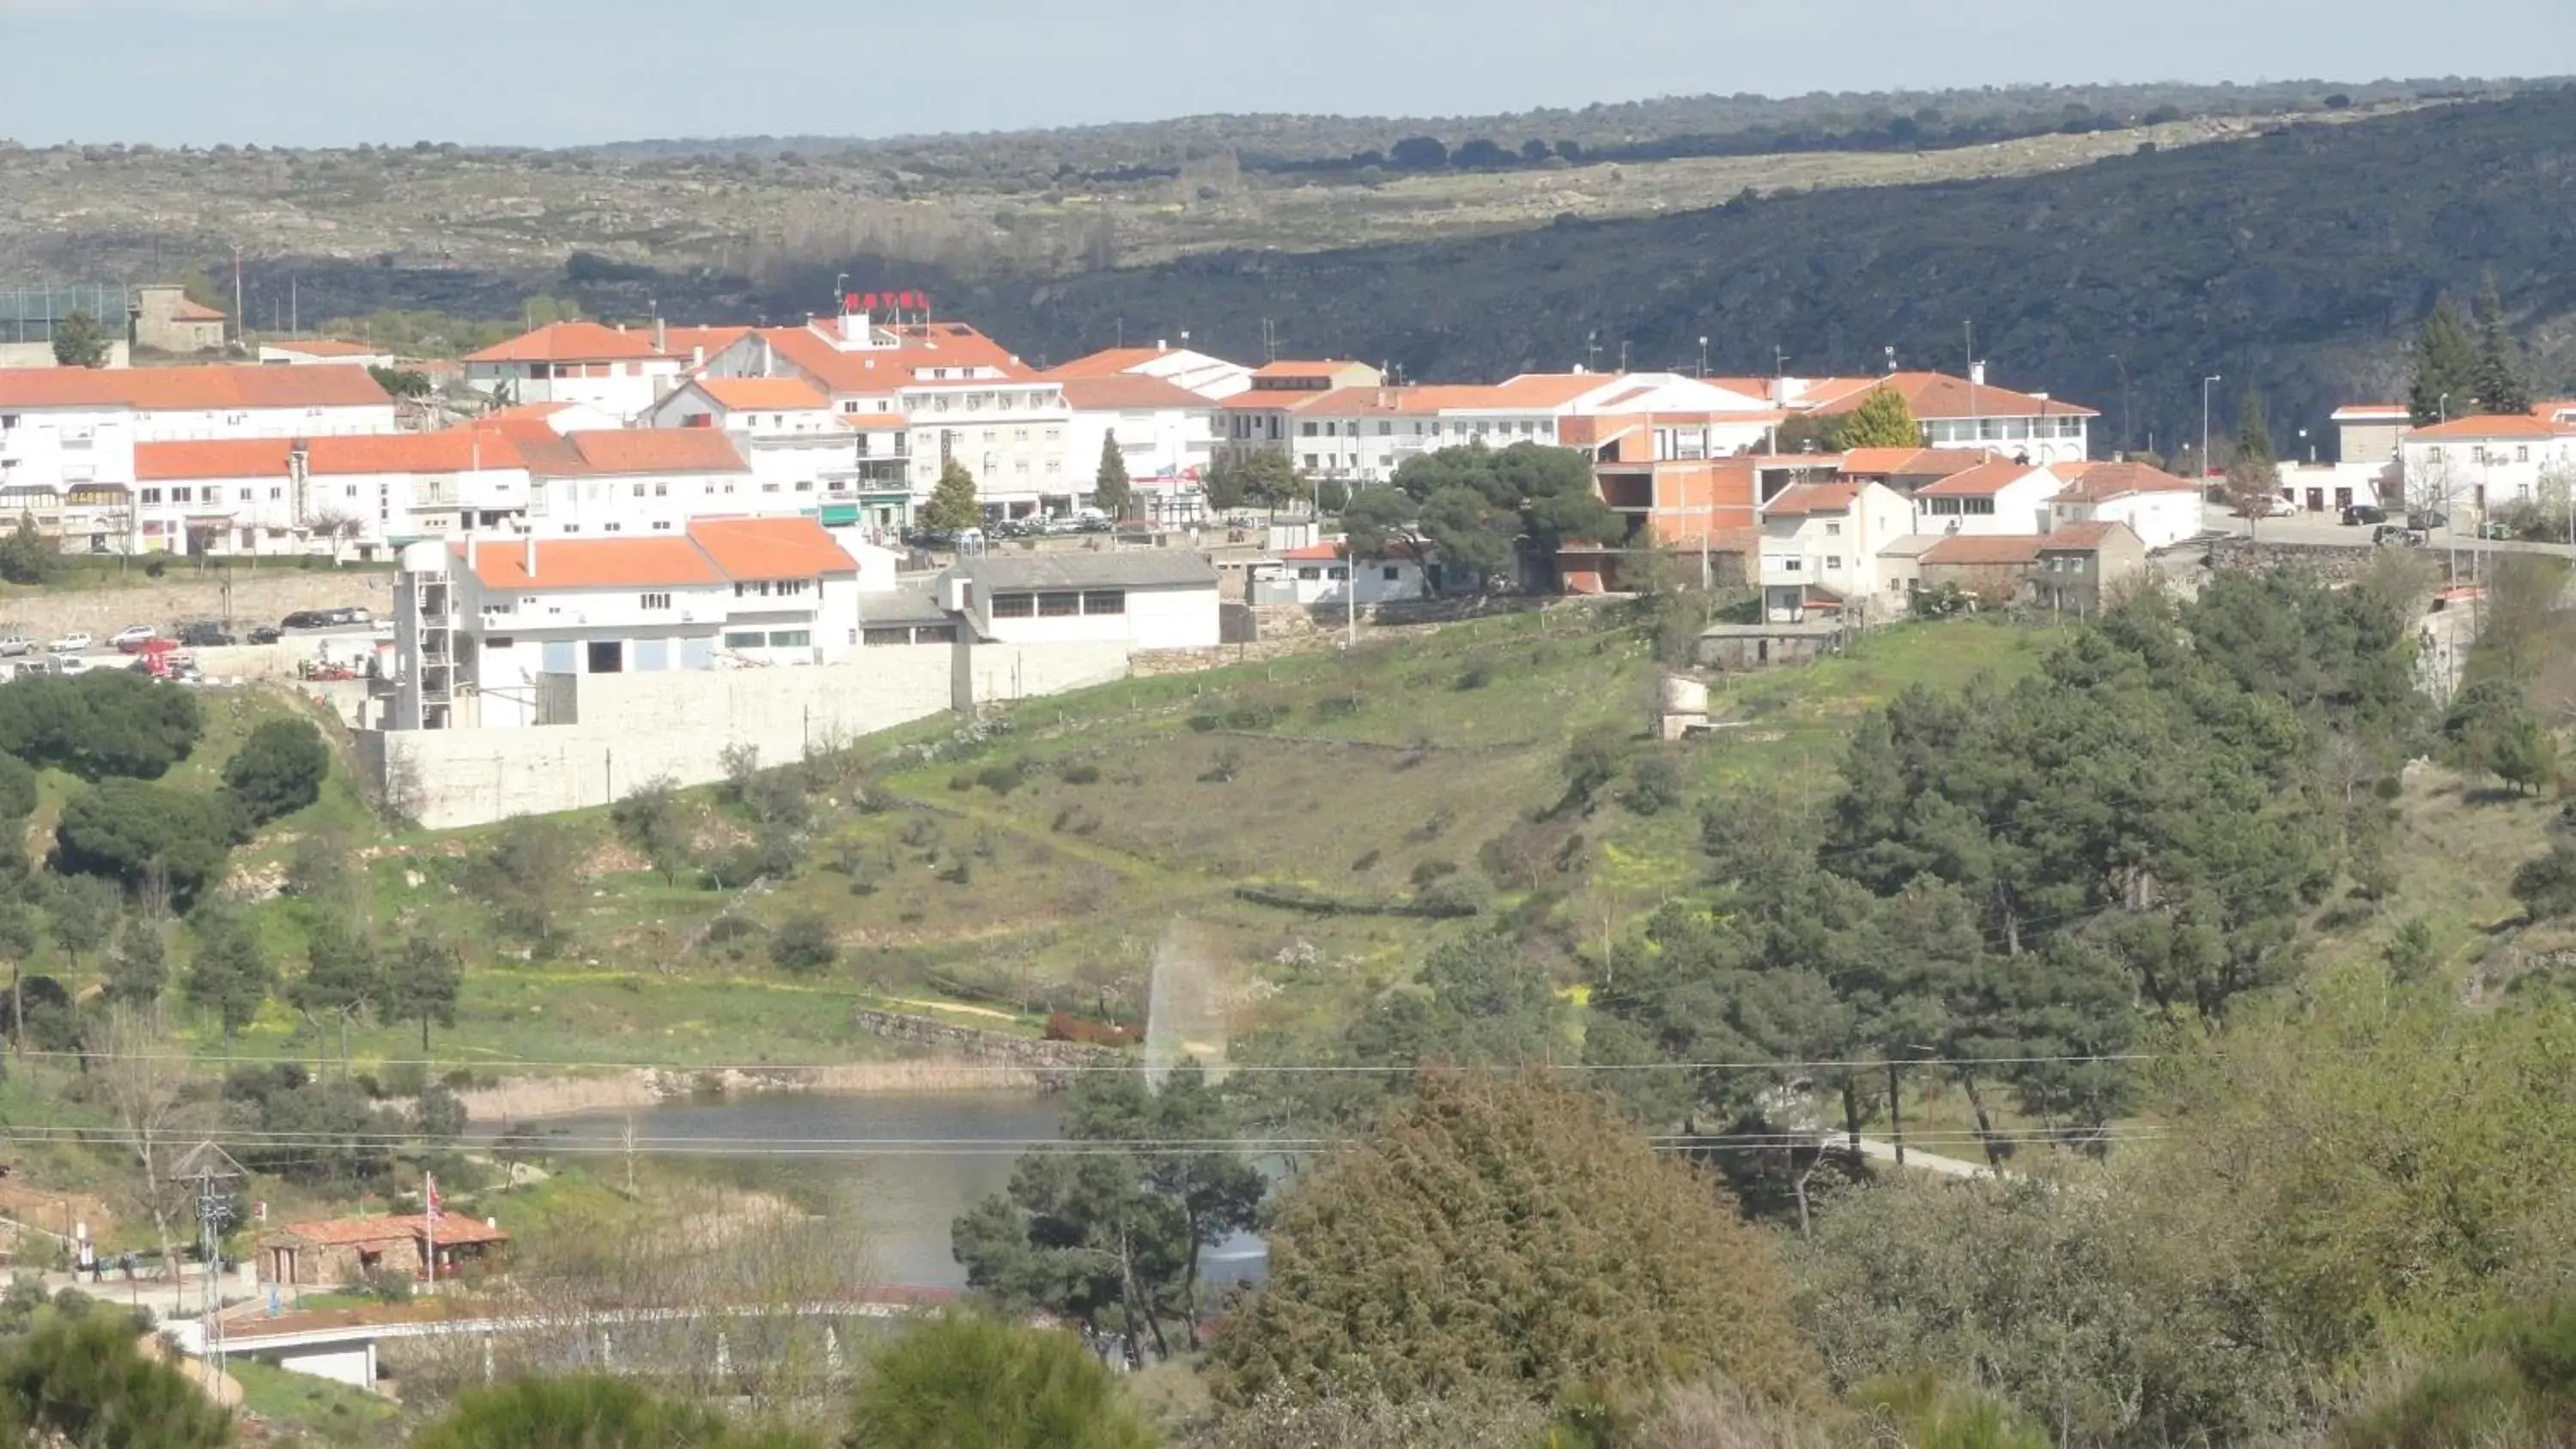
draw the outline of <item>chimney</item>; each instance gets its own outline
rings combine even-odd
[[[466,559],[469,573],[476,571],[479,555],[479,536],[469,529],[467,535]]]
[[[693,345],[692,354],[692,369],[702,369],[706,361],[706,350],[703,344]]]
[[[654,344],[656,352],[667,355],[667,322],[657,315],[654,321]]]
[[[532,530],[524,535],[523,571],[532,582],[537,576],[537,540]]]
[[[1972,385],[1981,386],[1985,385],[1986,379],[1986,364],[1982,361],[1972,361],[1969,370],[1969,380]]]
[[[1167,351],[1169,348],[1168,340],[1164,339],[1158,338],[1155,344],[1155,350],[1158,352]]]
[[[310,444],[306,439],[296,438],[291,441],[287,461],[290,480],[298,484],[303,483],[309,475]]]
[[[869,339],[869,314],[858,311],[844,312],[839,320],[842,342],[853,346],[862,345]]]

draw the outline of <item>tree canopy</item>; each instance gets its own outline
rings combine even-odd
[[[2249,388],[2241,401],[2237,434],[2225,475],[2224,490],[2236,515],[2252,520],[2267,517],[2279,493],[2279,469],[2259,396]]]
[[[2431,426],[2448,418],[2467,415],[2475,409],[2480,383],[2480,360],[2478,348],[2451,298],[2446,294],[2438,299],[2419,329],[2412,350],[2408,400],[2412,423],[2418,426]]]
[[[56,364],[63,367],[93,369],[104,367],[109,359],[111,339],[98,319],[85,310],[77,310],[56,323],[52,340],[52,351]]]
[[[203,732],[203,716],[194,692],[166,686],[129,670],[98,670],[75,676],[28,675],[0,685],[0,751],[37,766],[55,766],[93,780],[111,777],[156,779],[190,754]]]
[[[329,752],[318,729],[309,720],[282,718],[261,722],[224,768],[224,782],[252,824],[264,824],[314,803],[329,769]]]
[[[1387,490],[1369,489],[1353,500],[1351,509],[1367,508],[1356,524],[1345,511],[1345,527],[1381,540],[1401,530],[1438,548],[1443,578],[1482,590],[1507,576],[1516,562],[1525,576],[1545,587],[1555,582],[1558,556],[1569,542],[1624,542],[1628,528],[1597,494],[1589,461],[1578,451],[1519,441],[1497,451],[1478,441],[1411,457],[1398,467],[1393,481],[1400,500]]]
[[[1760,1234],[1740,1221],[1724,1191],[1687,1166],[1663,1157],[1596,1098],[1541,1077],[1428,1074],[1364,1136],[1298,1177],[1283,1197],[1271,1228],[1268,1283],[1218,1338],[1216,1389],[1230,1401],[1249,1401],[1271,1391],[1373,1390],[1398,1400],[1444,1397],[1480,1384],[1506,1384],[1543,1403],[1572,1395],[1649,1395],[1664,1383],[1715,1371],[1765,1401],[1799,1401],[1814,1390],[1815,1368],[1789,1316],[1787,1282]]]
[[[238,821],[231,804],[221,798],[126,779],[109,779],[70,798],[56,831],[56,865],[64,871],[108,876],[134,889],[165,881],[175,900],[184,906],[222,872]]]
[[[1114,430],[1104,434],[1101,453],[1094,481],[1093,504],[1114,519],[1126,519],[1134,510],[1136,499],[1122,451]]]
[[[1833,429],[1832,442],[1838,452],[1862,448],[1901,448],[1922,446],[1924,434],[1903,395],[1888,386],[1873,390],[1858,407],[1843,416]]]
[[[982,516],[974,476],[961,461],[952,458],[944,462],[930,497],[920,510],[917,519],[921,526],[935,531],[953,533],[979,526]]]
[[[232,1419],[171,1364],[142,1352],[135,1322],[122,1313],[55,1310],[42,1316],[27,1334],[0,1352],[0,1438],[12,1443],[57,1445],[68,1449],[213,1449],[233,1442]]]

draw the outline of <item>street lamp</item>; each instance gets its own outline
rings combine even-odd
[[[2123,358],[2120,354],[2114,353],[2109,355],[2118,371],[2121,394],[2121,404],[2118,452],[2124,457],[2129,450],[2130,436],[2130,385]]]
[[[1710,341],[1709,336],[1702,335],[1697,338],[1699,349],[1699,370],[1698,375],[1703,381],[1708,374],[1708,356]]]

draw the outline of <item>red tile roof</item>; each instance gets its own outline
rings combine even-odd
[[[1904,397],[1916,419],[1958,419],[1976,417],[2099,416],[2094,409],[2054,399],[2046,399],[1989,384],[1972,384],[1966,379],[1934,372],[1900,372],[1843,392],[1815,406],[1818,414],[1833,415],[1853,411],[1873,392],[1892,389]]]
[[[1919,555],[1919,562],[1928,565],[1983,566],[2026,564],[2038,559],[2042,542],[2036,535],[2001,536],[1960,534],[1944,538]]]
[[[1859,485],[1847,483],[1793,484],[1765,505],[1763,513],[1774,516],[1805,516],[1814,514],[1847,512],[1860,491]]]
[[[653,359],[663,356],[653,348],[649,334],[630,333],[585,320],[550,324],[497,345],[468,355],[464,360],[470,363],[580,362]]]
[[[2124,524],[2115,520],[2094,520],[2064,523],[2037,541],[2043,551],[2094,551],[2115,531],[2130,532]]]
[[[1845,474],[1857,476],[1922,476],[1945,477],[1993,461],[1995,455],[1983,449],[1937,449],[1912,447],[1854,449],[1845,455],[1842,470]]]
[[[665,473],[745,473],[749,470],[732,440],[723,432],[708,428],[575,431],[557,436],[541,423],[521,424],[498,430],[515,444],[533,473],[546,477],[607,476]]]
[[[1073,409],[1100,411],[1123,410],[1210,409],[1215,406],[1207,398],[1159,378],[1132,373],[1106,376],[1074,376],[1061,378],[1065,400]]]
[[[498,590],[541,588],[607,588],[721,584],[729,581],[701,549],[684,536],[659,538],[538,540],[533,545],[536,567],[533,575],[526,567],[531,545],[524,539],[497,539],[472,549],[472,571],[486,587]],[[467,559],[468,547],[460,543],[451,547],[457,560]]]
[[[172,320],[186,322],[211,322],[228,320],[228,314],[220,309],[182,298],[174,304],[171,314]]]
[[[451,473],[520,468],[526,465],[512,439],[497,430],[482,428],[425,433],[316,438],[306,441],[307,473],[314,476],[401,473]],[[284,438],[138,443],[133,451],[138,482],[287,477],[292,443]]]
[[[2414,429],[2407,435],[2410,440],[2429,440],[2515,438],[2542,438],[2566,435],[2571,429],[2536,416],[2517,414],[2513,415],[2474,415]]]
[[[829,400],[808,381],[795,377],[709,377],[700,379],[693,385],[721,406],[731,410],[766,410],[779,411],[824,409],[829,407]]]
[[[1253,371],[1255,379],[1269,378],[1282,379],[1331,378],[1345,370],[1362,365],[1349,360],[1318,359],[1314,360],[1274,360]]]
[[[2091,463],[2051,465],[2049,470],[2068,484],[2056,497],[2063,501],[2094,502],[2138,494],[2175,492],[2198,493],[2198,485],[2149,465],[2131,462],[2095,462]]]
[[[768,341],[776,357],[834,395],[883,395],[914,386],[970,386],[978,379],[934,379],[927,374],[937,368],[991,369],[1000,375],[980,381],[1029,381],[1037,375],[997,343],[969,326],[946,323],[875,329],[893,334],[898,345],[843,352],[823,331],[836,325],[827,320],[805,327],[762,329],[756,335]]]
[[[139,411],[355,406],[390,406],[392,400],[363,367],[334,365],[300,366],[218,365],[191,367],[107,369],[48,368],[0,370],[0,407],[129,407]]]
[[[704,349],[705,355],[711,357],[750,333],[753,329],[747,326],[665,327],[660,339],[671,356],[685,360],[690,359],[698,349]]]
[[[275,1235],[290,1236],[321,1245],[353,1245],[421,1238],[430,1232],[424,1215],[394,1215],[381,1217],[306,1221],[285,1224],[274,1230]],[[468,1245],[508,1240],[507,1232],[460,1214],[442,1213],[436,1228],[436,1241],[442,1245]]]
[[[1046,376],[1057,379],[1102,378],[1126,374],[1139,365],[1169,354],[1172,349],[1164,348],[1137,347],[1105,349],[1061,364],[1047,371]]]
[[[2047,470],[2012,461],[1991,461],[1941,479],[1916,490],[1916,497],[1990,497],[2027,478],[2040,475],[2056,481]]]
[[[735,580],[799,579],[856,572],[856,561],[811,517],[761,519],[700,519],[688,523],[688,535],[724,574]]]

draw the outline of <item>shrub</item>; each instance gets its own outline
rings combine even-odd
[[[1079,1339],[1064,1329],[1038,1329],[949,1314],[900,1332],[877,1354],[853,1404],[848,1449],[913,1449],[930,1446],[984,1449],[1148,1449],[1155,1439],[1099,1358]]]
[[[60,868],[71,872],[108,876],[138,889],[157,874],[166,879],[175,899],[184,905],[221,872],[238,822],[232,806],[224,799],[123,779],[110,779],[71,798],[57,829],[57,858]]]
[[[997,795],[1007,795],[1026,782],[1028,772],[1025,764],[1015,761],[1008,763],[988,766],[976,774],[975,783]]]
[[[839,947],[830,923],[820,915],[808,912],[789,917],[772,935],[768,944],[768,954],[772,964],[799,977],[817,975],[828,970],[838,961]]]
[[[1492,676],[1491,666],[1481,659],[1470,663],[1459,673],[1454,682],[1454,688],[1462,693],[1484,689],[1490,684]]]
[[[1085,786],[1098,783],[1103,775],[1098,765],[1088,762],[1066,763],[1058,769],[1058,777],[1067,784]]]
[[[1655,752],[1642,755],[1631,769],[1630,786],[1621,802],[1636,815],[1652,816],[1679,802],[1683,786],[1682,773],[1677,763],[1667,753]]]

